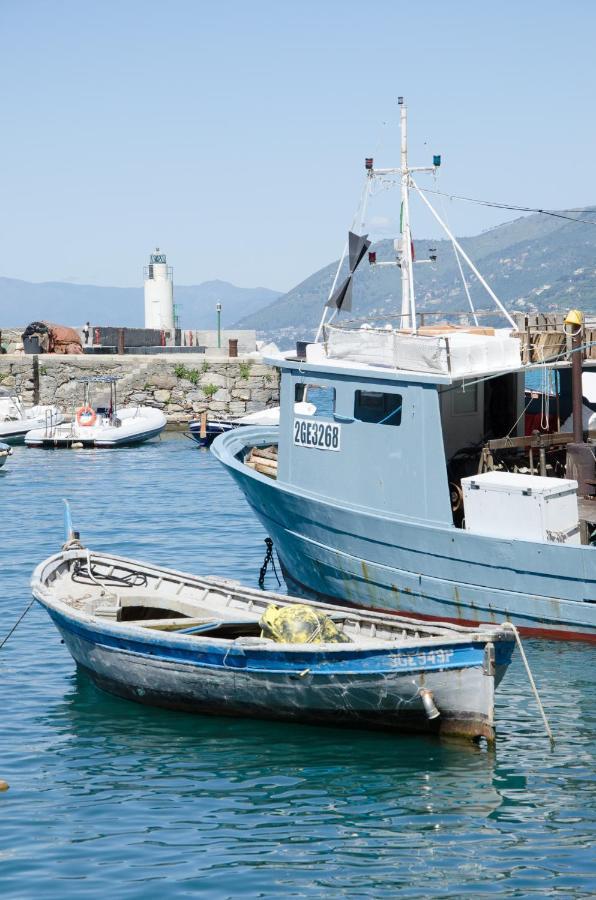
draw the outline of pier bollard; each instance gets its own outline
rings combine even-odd
[[[118,328],[118,340],[117,353],[122,356],[125,352],[125,335],[124,328]]]

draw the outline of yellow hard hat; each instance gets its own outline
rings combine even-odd
[[[570,325],[581,326],[583,323],[583,314],[580,310],[572,309],[568,313],[565,319],[564,325]]]

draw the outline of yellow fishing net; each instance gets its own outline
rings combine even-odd
[[[304,603],[285,607],[279,607],[274,604],[270,604],[262,615],[259,623],[262,629],[261,636],[282,643],[343,643],[350,642],[350,638],[343,634],[329,617]]]

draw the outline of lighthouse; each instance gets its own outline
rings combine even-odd
[[[173,294],[173,269],[167,266],[166,255],[157,247],[154,253],[150,255],[149,265],[145,267],[144,274],[145,327],[153,329],[171,329],[175,328]]]

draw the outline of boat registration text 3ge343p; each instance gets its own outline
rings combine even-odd
[[[341,426],[334,423],[323,421],[313,421],[312,419],[294,418],[294,444],[300,446],[325,450],[340,451],[340,446]]]

